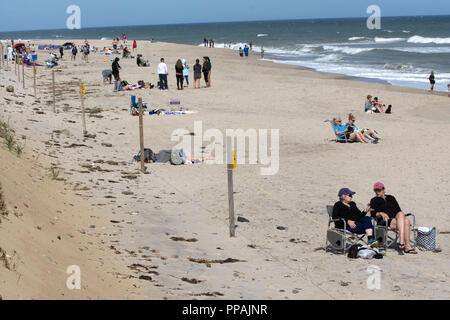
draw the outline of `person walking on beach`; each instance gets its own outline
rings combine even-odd
[[[84,58],[87,63],[88,61],[89,54],[90,52],[89,45],[87,44],[86,44],[83,49]]]
[[[193,68],[194,72],[194,88],[200,88],[200,82],[202,70],[202,67],[199,62],[200,62],[199,59],[196,59],[196,63]]]
[[[63,58],[64,52],[64,48],[62,46],[59,48],[60,56],[61,61]]]
[[[137,48],[137,43],[135,39],[133,42],[133,47],[132,45],[133,49],[133,52],[135,52]]]
[[[177,82],[177,89],[179,90],[183,90],[183,70],[184,70],[182,62],[180,59],[178,59],[175,65],[176,76]]]
[[[123,43],[126,44],[127,42],[127,38],[125,34],[122,35]]]
[[[186,87],[189,87],[189,68],[190,68],[185,59],[182,60],[183,70],[183,74],[184,80],[186,84]]]
[[[160,86],[160,90],[168,90],[168,83],[167,78],[168,74],[168,70],[167,66],[164,61],[164,57],[160,59],[160,63],[158,66],[157,70],[159,77]]]
[[[432,71],[429,77],[429,81],[431,86],[430,91],[431,92],[433,92],[435,83],[435,80],[434,71]]]
[[[115,82],[114,91],[120,91],[120,77],[119,70],[121,70],[121,66],[119,64],[120,59],[117,56],[112,64],[112,75],[114,76]]]
[[[252,51],[252,41],[250,41],[250,51]]]
[[[78,50],[75,44],[72,48],[72,60],[74,61],[76,60],[76,56],[78,52]]]
[[[245,57],[248,58],[249,52],[249,47],[246,45],[245,44],[244,51]]]
[[[208,47],[208,40],[205,36],[204,41],[204,47]]]
[[[264,48],[265,47],[261,46],[261,58],[264,58]]]

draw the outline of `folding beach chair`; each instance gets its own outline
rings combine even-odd
[[[332,218],[333,210],[333,206],[327,205],[326,207],[328,215],[328,226],[326,238],[325,252],[331,251],[338,253],[340,252],[344,254],[350,246],[359,242],[362,241],[365,234],[356,234],[346,230],[346,222],[344,218],[334,219]],[[330,224],[338,221],[342,221],[344,225],[344,229],[335,228]]]
[[[372,222],[374,226],[375,232],[375,238],[378,242],[378,248],[386,250],[397,245],[398,245],[398,231],[392,230],[384,221],[380,221],[383,223],[377,223],[376,219],[372,218]],[[415,226],[416,224],[416,219],[414,213],[408,213],[404,216],[408,217],[412,217],[412,223],[410,223],[410,229],[413,236],[413,240],[410,239],[413,249],[417,248],[416,247],[417,230]]]
[[[136,96],[132,95],[131,97],[130,112],[131,115],[139,115],[139,104],[136,100]],[[142,105],[143,109],[147,110],[147,104],[143,102]]]
[[[354,143],[354,141],[347,139],[347,138],[344,134],[344,138],[340,138],[336,135],[334,131],[334,127],[335,125],[333,120],[326,120],[323,122],[329,122],[333,131],[333,133],[336,137],[336,139],[331,140],[334,141],[341,143]]]

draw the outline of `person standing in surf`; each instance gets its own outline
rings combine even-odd
[[[429,77],[429,81],[431,86],[430,91],[431,92],[433,92],[435,83],[435,80],[434,71],[432,71]]]
[[[135,39],[133,42],[133,52],[135,52],[137,48],[137,43]]]

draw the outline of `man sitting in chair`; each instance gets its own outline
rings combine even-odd
[[[343,218],[346,222],[346,230],[358,234],[366,234],[368,238],[368,244],[371,246],[376,246],[377,242],[374,238],[374,228],[370,217],[365,215],[372,209],[368,207],[363,211],[361,212],[353,201],[354,192],[347,188],[343,188],[339,190],[338,196],[340,201],[336,202],[334,206],[333,211],[332,218],[335,219]],[[335,224],[336,228],[343,229],[345,224],[341,221],[337,221]]]
[[[373,188],[376,195],[370,202],[370,207],[372,211],[371,215],[381,224],[386,224],[394,231],[398,231],[400,236],[399,249],[410,254],[418,254],[412,247],[410,241],[410,223],[408,219],[402,211],[394,196],[385,194],[385,187],[382,182],[375,183]]]

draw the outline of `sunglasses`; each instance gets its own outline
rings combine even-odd
[[[385,189],[374,189],[375,192],[380,192]]]
[[[353,195],[351,194],[349,194],[346,196],[353,197]]]

